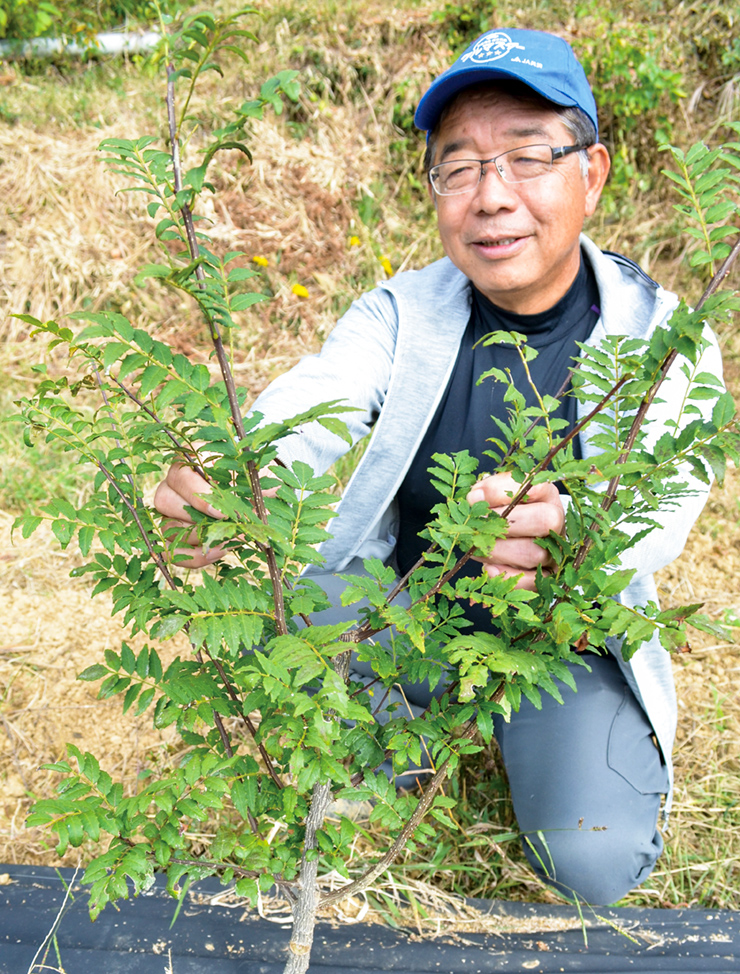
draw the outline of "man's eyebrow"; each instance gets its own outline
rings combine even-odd
[[[549,138],[549,134],[546,129],[538,125],[519,128],[511,128],[506,130],[503,134],[508,137],[526,138],[533,137]]]
[[[445,157],[453,153],[472,147],[473,139],[468,138],[451,141],[444,145],[440,154],[440,161],[444,161]]]
[[[502,137],[509,139],[525,139],[534,138],[549,139],[550,135],[543,126],[535,125],[536,126],[518,127],[512,127],[507,129],[500,133]],[[462,150],[471,149],[474,143],[473,139],[468,137],[457,139],[445,144],[440,152],[439,161],[442,161],[451,154]]]

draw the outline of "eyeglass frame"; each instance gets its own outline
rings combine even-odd
[[[552,170],[555,161],[578,151],[584,151],[596,143],[590,142],[566,146],[554,147],[544,143],[534,143],[509,149],[490,158],[482,160],[474,159],[458,159],[445,161],[429,168],[428,175],[429,181],[435,193],[440,197],[459,195],[474,192],[481,182],[486,171],[484,167],[494,162],[496,171],[502,180],[510,185],[533,181],[546,175]],[[510,180],[505,177],[497,163],[498,159],[510,153],[536,146],[548,147],[552,153],[550,167],[547,172],[522,180]],[[449,193],[440,192],[436,185],[432,174],[442,166],[449,165],[456,163],[478,163],[480,167],[479,177],[476,183],[468,189],[459,190]]]

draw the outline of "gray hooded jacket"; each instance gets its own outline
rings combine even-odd
[[[355,442],[373,431],[372,439],[347,488],[331,526],[332,538],[320,546],[327,570],[342,571],[353,558],[391,558],[395,544],[397,518],[394,498],[448,383],[470,312],[470,282],[446,257],[418,271],[405,272],[385,282],[356,301],[332,331],[319,354],[305,358],[266,389],[252,406],[270,421],[285,419],[321,401],[344,400],[361,411],[343,415]],[[588,344],[597,345],[606,334],[644,338],[666,321],[678,302],[676,296],[662,289],[627,258],[603,253],[584,235],[580,244],[594,271],[600,294],[601,313]],[[621,600],[632,608],[658,599],[653,573],[680,555],[689,532],[705,503],[709,487],[694,479],[695,491],[676,507],[656,514],[662,524],[625,554],[624,566],[637,569]],[[627,679],[650,720],[672,777],[671,758],[677,710],[670,658],[656,638],[642,646],[628,663],[623,660],[616,641],[613,648]],[[324,471],[348,449],[346,443],[314,422],[282,442],[279,455],[287,464],[300,459],[317,471]],[[651,406],[647,427],[648,444],[654,443],[665,429],[664,422],[681,414],[688,381],[680,369],[680,360],[674,363],[657,401]],[[702,357],[701,370],[721,376],[721,361],[715,338],[707,328],[708,346]],[[585,433],[580,435],[583,458],[598,455]]]

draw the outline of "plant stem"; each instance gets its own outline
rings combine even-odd
[[[304,974],[308,968],[314,933],[319,896],[317,884],[318,864],[318,856],[311,855],[317,850],[317,833],[322,824],[331,799],[331,782],[315,784],[310,808],[306,821],[298,894],[293,909],[294,924],[289,949],[289,958],[284,970],[284,974]]]
[[[207,320],[212,341],[226,390],[233,422],[239,441],[243,440],[246,434],[233,375],[217,322],[201,305]],[[167,67],[167,94],[166,98],[175,190],[178,194],[183,189],[179,141],[175,109],[174,66],[170,63]],[[288,633],[280,575],[273,548],[268,544],[264,549],[272,585],[277,631],[280,636]],[[255,511],[263,522],[267,524],[267,514],[257,468],[253,461],[248,461],[247,466]],[[188,203],[183,200],[180,209],[192,260],[196,260],[200,255],[192,214]],[[202,265],[198,264],[195,269],[200,289],[205,291],[205,275]]]
[[[388,867],[403,849],[432,803],[435,794],[447,774],[449,758],[447,758],[432,777],[415,810],[385,855],[358,879],[344,887],[321,897],[321,905],[328,905],[365,889]],[[460,739],[471,739],[475,733],[477,725],[472,719],[465,726]]]
[[[208,649],[206,651],[211,661],[219,674],[230,697],[240,707],[240,716],[252,737],[256,741],[257,730],[251,720],[248,714],[243,714],[242,702],[228,678],[223,666],[220,661],[212,656]],[[257,745],[268,772],[273,781],[279,789],[283,789],[284,785],[274,769],[274,766],[263,744],[259,743]]]
[[[155,551],[144,526],[134,506],[126,496],[116,481],[102,463],[97,462],[97,466],[117,493],[129,511],[135,522],[150,554],[170,589],[176,591],[177,587],[161,555]],[[222,719],[219,713],[214,708],[212,712],[214,720],[226,752],[229,757],[233,756],[233,751]],[[258,830],[256,821],[249,813],[250,828],[257,834]],[[200,650],[196,650],[196,657],[200,663],[204,662]],[[185,631],[190,627],[186,626]]]
[[[149,406],[145,403],[116,377],[110,374],[109,378],[118,386],[121,391],[156,423],[173,444],[175,448],[202,477],[207,480],[207,473],[202,465],[194,461],[193,454],[185,444],[181,443],[167,426]]]
[[[244,869],[233,864],[199,859],[177,858],[168,860],[172,863],[200,867],[212,868],[217,871],[226,868],[230,869],[237,877],[259,879],[265,872]],[[273,876],[275,883],[286,896],[291,903],[295,901],[295,883],[287,881],[278,876]]]
[[[134,506],[121,488],[116,480],[102,463],[96,461],[97,466],[124,503],[135,522],[149,553],[170,589],[176,590],[175,582],[161,555],[155,551],[148,534]]]
[[[702,295],[699,301],[695,307],[695,311],[699,311],[710,297],[717,291],[720,285],[729,272],[733,264],[740,253],[740,237],[735,243],[727,257],[722,263]]]
[[[623,465],[628,459],[634,446],[638,434],[646,418],[648,410],[664,381],[671,366],[679,355],[678,348],[673,348],[667,353],[662,364],[656,381],[645,396],[635,416],[627,436],[622,453],[616,462]],[[700,311],[708,299],[716,292],[740,253],[740,238],[735,244],[727,257],[712,278],[694,309],[696,313]],[[609,510],[615,498],[622,475],[616,474],[610,481],[600,506],[605,512]],[[582,565],[594,541],[590,536],[585,539],[574,560],[574,568],[579,569]]]
[[[319,782],[314,786],[310,808],[306,821],[302,860],[298,883],[299,891],[293,907],[294,924],[289,949],[289,958],[283,974],[304,974],[308,967],[313,940],[319,896],[317,881],[318,872],[317,833],[322,825],[332,797],[332,781]],[[348,680],[351,655],[349,650],[336,655],[333,664],[338,675],[344,681]],[[334,711],[328,711],[327,716],[336,718]]]

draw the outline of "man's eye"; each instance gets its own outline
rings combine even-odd
[[[471,163],[464,163],[462,162],[458,164],[451,164],[450,168],[447,173],[447,178],[453,178],[457,176],[466,174],[470,172],[475,168]]]
[[[471,163],[462,162],[451,164],[442,174],[442,181],[445,187],[449,189],[454,189],[466,185],[472,181],[477,180],[477,172],[479,167]]]

